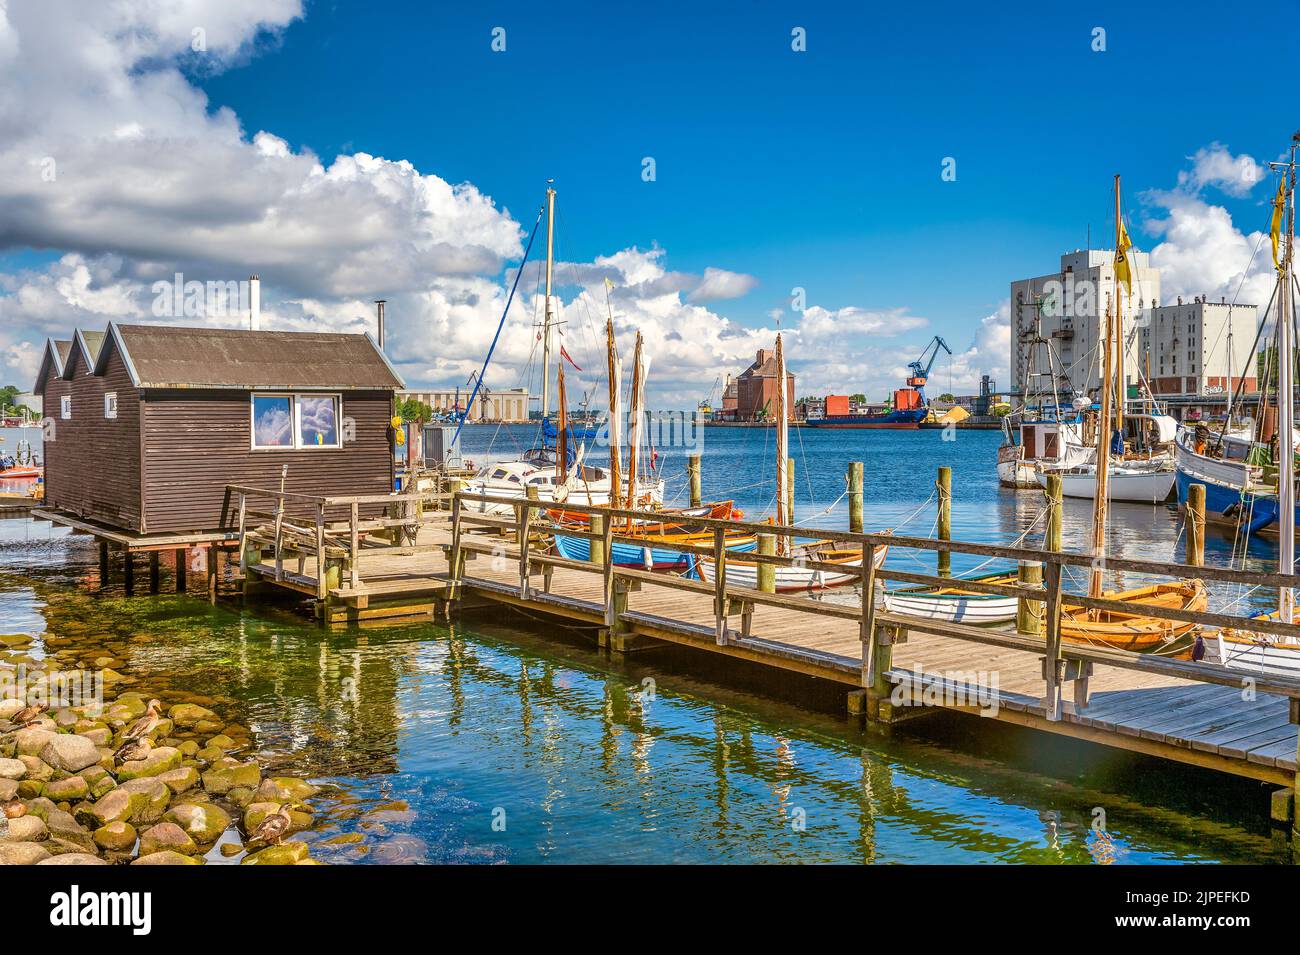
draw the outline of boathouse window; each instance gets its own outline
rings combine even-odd
[[[252,448],[265,450],[282,449],[341,448],[339,425],[340,395],[254,394],[251,399],[252,433]]]
[[[106,393],[104,396],[104,417],[107,419],[116,419],[118,412],[117,393]]]
[[[71,419],[72,415],[72,411],[71,396],[62,396],[60,399],[60,418],[66,420]]]

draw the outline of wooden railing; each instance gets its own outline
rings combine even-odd
[[[342,569],[337,585],[362,590],[361,553],[400,555],[439,550],[441,545],[419,542],[419,530],[423,525],[448,522],[451,494],[443,491],[344,496],[321,496],[239,485],[228,485],[227,492],[236,503],[241,573],[249,575],[250,554],[269,549],[274,561],[276,581],[286,580],[285,557],[298,560],[300,576],[309,557],[316,561],[315,585],[318,598],[325,599],[330,588],[332,559]],[[312,515],[306,519],[295,516],[300,513]]]
[[[749,636],[754,605],[776,606],[818,616],[857,621],[862,647],[861,685],[871,694],[887,696],[893,648],[913,634],[931,634],[988,646],[1031,652],[1042,657],[1046,718],[1061,719],[1063,686],[1073,682],[1076,710],[1087,707],[1089,678],[1095,663],[1212,684],[1238,687],[1251,680],[1256,691],[1290,697],[1293,722],[1297,718],[1300,679],[1061,640],[1063,604],[1093,610],[1133,613],[1134,604],[1063,591],[1067,568],[1093,568],[1095,558],[1085,554],[905,536],[698,517],[678,517],[660,512],[563,503],[565,512],[588,515],[591,529],[556,525],[536,500],[462,492],[453,494],[449,574],[454,590],[464,583],[466,555],[500,552],[500,545],[473,540],[468,531],[480,527],[513,534],[518,550],[519,594],[527,600],[535,573],[541,572],[549,591],[553,569],[563,568],[602,575],[606,627],[617,628],[628,609],[628,595],[647,584],[711,596],[714,606],[716,643],[724,646],[735,639],[727,617],[741,615],[740,639]],[[875,606],[879,580],[926,586],[952,585],[954,577],[875,566],[869,556],[880,546],[941,554],[959,554],[1043,567],[1042,583],[1006,583],[961,579],[961,587],[977,593],[1015,597],[1037,611],[1029,617],[1043,620],[1041,635],[887,613]],[[737,531],[776,538],[826,541],[861,551],[860,602],[853,606],[728,584],[726,534]],[[1200,579],[1257,588],[1295,587],[1294,576],[1125,558],[1106,558],[1103,569],[1157,578]],[[709,557],[717,568],[712,582],[615,565],[612,558],[615,542]],[[1238,614],[1161,607],[1151,615],[1202,626],[1265,633],[1300,640],[1300,626]],[[637,521],[674,521],[713,533],[711,546],[648,540],[616,529]],[[592,560],[568,560],[530,548],[532,537],[555,532],[592,542]],[[744,552],[743,561],[776,567],[798,566],[842,575],[849,569],[842,565],[770,553]],[[474,503],[508,508],[512,516],[484,514]]]

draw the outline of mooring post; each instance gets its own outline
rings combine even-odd
[[[183,548],[174,550],[175,576],[175,589],[176,593],[185,593],[187,588],[187,562],[186,557],[187,551]]]
[[[937,489],[938,507],[937,535],[940,540],[947,541],[951,539],[951,467],[941,465],[938,469]],[[947,551],[939,551],[938,556],[938,574],[946,577],[951,575],[951,554]]]
[[[689,480],[689,501],[691,507],[699,507],[702,503],[702,456],[698,452],[688,457],[687,467]]]
[[[1045,636],[1046,654],[1043,660],[1043,677],[1045,681],[1045,699],[1046,719],[1050,721],[1060,721],[1062,713],[1061,682],[1064,675],[1061,651],[1061,605],[1062,579],[1061,564],[1051,560],[1045,568],[1044,584],[1047,595],[1045,618]]]
[[[1060,552],[1062,548],[1063,518],[1063,491],[1062,476],[1058,473],[1050,473],[1047,477],[1046,495],[1048,508],[1047,525],[1045,536],[1045,549],[1054,552]]]
[[[1041,636],[1043,631],[1043,601],[1020,596],[1017,605],[1017,631],[1023,635]],[[1018,570],[1018,582],[1023,586],[1031,586],[1036,589],[1040,588],[1043,580],[1043,565],[1041,561],[1021,561]]]
[[[1189,486],[1185,512],[1185,535],[1186,563],[1193,566],[1202,566],[1204,562],[1206,488],[1204,484],[1195,483]]]
[[[127,548],[123,548],[124,563],[123,570],[123,582],[126,596],[132,596],[134,591],[134,578],[133,553]]]
[[[603,566],[605,561],[604,546],[604,533],[606,519],[604,515],[596,514],[590,514],[590,520],[589,531],[594,535],[600,535],[600,537],[594,537],[589,540],[589,559],[592,564]]]
[[[210,544],[207,549],[207,577],[208,597],[210,604],[216,604],[218,592],[218,560],[221,552],[215,544]]]
[[[770,593],[775,593],[776,569],[774,564],[760,561],[757,565],[757,589],[763,592]],[[774,534],[758,534],[757,539],[757,551],[758,555],[774,556],[776,551],[776,539]]]
[[[101,589],[109,584],[109,549],[107,540],[99,539],[99,580]]]
[[[160,589],[160,573],[159,552],[155,550],[149,552],[149,588],[151,594],[158,594]]]
[[[850,462],[848,467],[847,484],[847,492],[849,511],[849,530],[853,533],[861,533],[863,529],[863,462]]]

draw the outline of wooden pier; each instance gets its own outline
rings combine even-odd
[[[611,564],[613,543],[644,544],[626,533],[625,521],[663,518],[651,512],[566,505],[567,512],[592,514],[595,531],[562,529],[592,542],[592,561],[567,560],[549,553],[549,536],[556,528],[535,501],[461,493],[388,497],[404,513],[368,521],[354,515],[359,499],[315,499],[317,520],[274,534],[246,525],[241,540],[249,580],[314,596],[326,621],[336,622],[407,613],[452,612],[464,603],[489,604],[592,628],[600,644],[617,653],[670,643],[758,664],[787,679],[817,678],[844,687],[849,712],[879,727],[945,709],[1283,786],[1274,801],[1275,818],[1290,818],[1297,777],[1297,721],[1300,679],[1249,673],[1216,665],[1061,641],[1059,625],[1064,578],[1092,566],[1088,555],[883,534],[692,518],[690,524],[715,531],[713,547],[674,546],[669,549],[710,555],[722,568],[715,583]],[[1032,609],[1021,618],[1041,621],[1041,633],[971,626],[887,613],[876,606],[883,583],[938,584],[951,578],[864,563],[858,587],[841,590],[838,602],[727,585],[723,531],[821,538],[868,553],[879,546],[937,558],[954,553],[1042,566],[1042,583],[962,582],[973,591],[1017,597]],[[1156,580],[1194,578],[1266,588],[1293,583],[1276,575],[1138,560],[1110,559],[1109,571]],[[1300,627],[1226,614],[1172,610],[1160,612],[1169,619],[1300,636]],[[1126,610],[1118,601],[1068,594],[1070,604],[1100,610]],[[750,552],[743,559],[790,566],[800,559]],[[843,572],[844,567],[804,560],[805,567]],[[231,488],[247,497],[277,493],[250,488]],[[505,514],[482,514],[484,504],[509,511]],[[397,540],[388,538],[397,526],[408,532]],[[279,540],[280,560],[267,559]]]

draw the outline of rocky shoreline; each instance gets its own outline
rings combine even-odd
[[[248,729],[240,724],[224,722],[214,710],[190,701],[162,708],[130,758],[115,763],[114,755],[129,739],[130,729],[150,712],[144,694],[127,690],[106,704],[51,709],[20,728],[11,728],[11,720],[27,705],[20,699],[0,699],[0,743],[0,865],[197,865],[212,857],[245,865],[317,864],[306,843],[291,836],[312,829],[315,816],[308,801],[319,789],[305,780],[290,776],[266,776],[256,760],[239,758],[251,745]],[[250,846],[250,836],[272,815],[279,816],[279,832]]]

